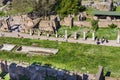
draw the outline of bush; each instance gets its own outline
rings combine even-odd
[[[98,20],[93,20],[91,21],[92,29],[93,31],[97,31],[99,29]]]
[[[5,74],[7,75],[3,78],[6,78],[3,80],[10,80],[10,78],[9,74]]]
[[[117,25],[112,23],[111,25],[108,25],[110,29],[111,27],[112,29],[117,27]]]
[[[6,14],[4,12],[0,11],[0,16],[4,16]]]

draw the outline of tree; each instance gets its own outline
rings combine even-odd
[[[98,20],[93,20],[91,21],[92,29],[93,31],[97,31],[99,28],[98,24]]]
[[[81,10],[81,12],[85,10],[85,7],[83,6],[81,6],[81,0],[58,0],[59,2],[56,7],[56,11],[60,14],[62,15],[75,14],[79,13]]]
[[[36,11],[45,16],[49,15],[53,10],[54,5],[55,7],[56,0],[39,0],[35,2],[34,7],[34,11]]]
[[[12,9],[17,12],[19,13],[20,12],[26,12],[31,11],[33,6],[32,7],[33,3],[32,5],[32,0],[13,0],[12,5]]]
[[[79,13],[80,11],[84,11],[86,8],[83,6],[81,6],[81,0],[38,0],[36,1],[35,2],[34,7],[34,11],[36,11],[40,13],[45,15],[49,14],[54,11],[55,12],[62,15],[75,14]]]

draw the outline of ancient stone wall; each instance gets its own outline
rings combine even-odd
[[[41,20],[39,24],[39,29],[42,31],[47,31],[54,32],[58,29],[59,25],[59,21],[57,17],[55,16],[50,16],[50,20]]]
[[[74,25],[76,26],[85,27],[83,26],[90,27],[91,25],[91,23],[86,21],[74,21]]]
[[[82,0],[82,5],[94,7],[95,8],[102,11],[111,11],[113,8],[112,4],[112,0],[105,0],[101,2],[102,1],[97,1],[93,0],[93,1],[88,0],[86,1]]]
[[[102,2],[97,4],[96,5],[96,9],[100,10],[101,11],[111,11],[112,9],[112,3],[106,2]]]
[[[63,21],[62,20],[60,24],[65,26],[69,26],[70,28],[73,27],[74,23],[73,22],[73,18],[71,17],[65,17]]]
[[[10,64],[9,68],[9,72],[11,80],[21,80],[20,77],[20,76],[24,76],[25,77],[29,79],[27,80],[45,80],[45,78],[50,76],[56,78],[56,80],[65,80],[63,79],[68,80],[83,80],[81,75],[80,75],[76,73],[63,70],[57,70],[54,68],[50,68],[50,67],[46,65],[46,68],[45,66],[37,65],[31,65],[27,67],[18,66],[17,64],[13,63],[11,64]],[[87,79],[89,79],[88,77]]]

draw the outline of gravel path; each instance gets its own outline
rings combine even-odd
[[[57,38],[53,37],[41,36],[34,35],[30,36],[29,34],[14,32],[0,32],[0,36],[2,36],[2,35],[6,37],[21,37],[25,38],[36,39],[45,40],[58,41],[64,42],[77,43],[91,44],[97,45],[95,40],[94,42],[92,39],[93,38],[88,38],[87,40],[83,40],[83,38],[80,38],[76,40],[72,38],[68,38],[67,40],[63,38]],[[117,40],[109,40],[109,42],[107,43],[104,42],[103,44],[98,44],[100,45],[107,46],[111,46],[120,47],[120,44],[117,43]],[[18,35],[19,33],[19,36]]]

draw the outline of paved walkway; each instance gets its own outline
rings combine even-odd
[[[83,40],[83,38],[80,38],[76,40],[72,38],[68,38],[66,41],[64,38],[58,38],[52,37],[42,36],[34,35],[30,36],[29,34],[14,32],[0,32],[0,37],[1,35],[2,37],[1,33],[2,34],[6,37],[18,37],[18,33],[20,37],[21,36],[24,38],[36,39],[45,40],[58,41],[64,42],[77,43],[91,44],[97,45],[95,40],[94,42],[92,39],[93,38],[88,38],[87,40]],[[99,44],[102,45],[107,46],[111,46],[120,47],[120,43],[119,45],[116,40],[109,40],[109,42],[107,43]]]

